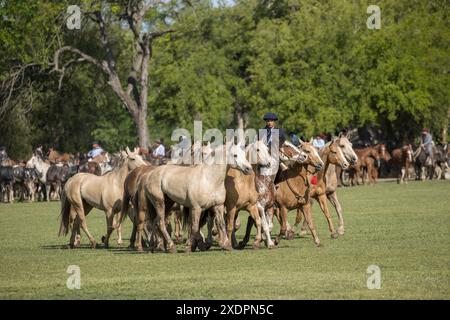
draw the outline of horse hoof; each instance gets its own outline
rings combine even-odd
[[[143,252],[144,251],[142,246],[138,246],[140,247],[136,247],[135,250],[138,252]]]
[[[93,249],[96,249],[97,245],[96,241],[95,243],[94,241],[91,245],[92,250]]]
[[[74,245],[72,244],[68,244],[63,247],[64,248],[65,247],[67,249],[73,249],[74,247]]]
[[[252,245],[253,249],[256,250],[260,249],[260,242],[254,242]]]
[[[170,247],[168,251],[172,254],[177,253],[177,249],[175,245],[174,245]]]
[[[123,244],[123,241],[117,241],[117,245],[120,246],[124,245]]]
[[[299,234],[300,236],[301,237],[306,237],[307,235],[307,231],[306,230],[302,230],[302,232],[301,230]]]
[[[203,242],[199,244],[198,247],[200,251],[207,251],[211,246],[211,244],[207,242]]]
[[[102,243],[105,243],[106,237],[104,236],[103,235],[101,239]]]
[[[338,228],[338,231],[337,231],[339,235],[344,235],[345,231],[345,229],[343,228]]]
[[[275,244],[276,243],[270,242],[272,243],[269,243],[267,247],[269,248],[267,249],[276,249],[277,248]]]
[[[246,242],[242,241],[240,241],[236,248],[236,249],[241,250],[243,250],[245,248],[246,244]]]
[[[323,246],[320,242],[316,242],[315,245],[317,247],[322,247]]]
[[[277,245],[280,243],[280,240],[278,236],[277,236],[274,241],[274,244]]]
[[[287,240],[293,240],[295,235],[296,234],[292,231],[288,231],[285,236]]]
[[[339,235],[337,234],[339,233],[334,232],[331,234],[331,238],[333,239],[337,239]]]

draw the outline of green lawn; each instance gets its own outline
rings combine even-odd
[[[315,204],[313,214],[323,246],[316,248],[310,237],[282,241],[278,248],[273,250],[263,249],[256,251],[249,246],[243,251],[225,252],[213,247],[210,251],[187,254],[180,251],[176,254],[154,253],[139,254],[117,247],[114,236],[111,242],[112,248],[106,250],[85,248],[70,250],[61,248],[69,238],[57,238],[59,203],[28,203],[0,204],[0,299],[212,299],[450,299],[450,183],[433,181],[403,185],[384,181],[375,186],[339,189],[338,193],[342,203],[346,220],[346,234],[335,240],[330,239],[324,217]],[[105,230],[104,212],[94,211],[87,217],[90,230],[99,242]],[[66,286],[68,265],[78,265],[81,269],[81,290],[69,290]],[[366,283],[369,276],[366,272],[369,265],[378,265],[381,270],[381,290],[368,290]],[[243,225],[239,232],[241,238],[245,225],[247,214],[241,213]],[[127,220],[124,232],[126,243],[130,230],[130,224]],[[333,218],[337,226],[337,219],[333,208]],[[87,244],[87,238],[83,235],[83,244]]]

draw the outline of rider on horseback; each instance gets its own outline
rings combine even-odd
[[[426,155],[427,155],[427,159],[425,163],[428,163],[432,161],[433,151],[433,146],[434,144],[432,136],[429,132],[429,128],[424,128],[422,131],[420,142],[420,147],[424,150]]]
[[[93,149],[90,152],[89,150],[88,157],[90,159],[92,159],[99,155],[104,151],[101,147],[99,142],[98,141],[94,141],[92,144]]]

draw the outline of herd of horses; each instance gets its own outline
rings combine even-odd
[[[419,148],[415,150],[409,145],[388,152],[384,144],[356,149],[344,134],[334,138],[318,151],[310,142],[301,141],[297,147],[288,141],[279,146],[279,169],[264,142],[258,140],[245,146],[231,143],[217,147],[194,143],[187,155],[201,154],[204,161],[198,164],[182,165],[166,161],[157,164],[140,148],[122,150],[114,154],[103,153],[90,161],[79,155],[61,154],[51,149],[45,157],[41,149],[37,149],[29,160],[21,164],[12,164],[10,159],[0,159],[0,178],[3,201],[12,201],[16,195],[33,201],[36,193],[41,200],[59,199],[61,203],[59,235],[70,234],[69,249],[81,246],[81,228],[87,236],[92,247],[98,246],[88,228],[86,217],[93,208],[104,211],[106,216],[106,234],[102,238],[103,245],[108,248],[111,235],[115,229],[118,235],[117,244],[122,245],[122,225],[127,215],[133,223],[133,229],[130,239],[130,246],[141,252],[146,247],[152,250],[159,249],[176,253],[176,245],[183,242],[183,230],[187,230],[186,251],[207,250],[212,246],[215,238],[220,247],[227,250],[244,248],[249,241],[253,225],[257,229],[252,248],[259,248],[264,241],[268,248],[274,248],[283,238],[292,240],[299,225],[301,235],[310,230],[315,245],[320,246],[320,240],[311,215],[311,206],[317,202],[327,221],[331,238],[335,238],[345,233],[343,211],[336,192],[340,184],[345,184],[343,177],[347,175],[351,186],[363,181],[376,182],[381,163],[387,164],[397,172],[398,183],[407,182],[410,167],[415,167],[418,179],[436,174],[438,166],[444,170],[448,168],[449,151],[447,146],[437,147],[431,161],[421,154],[425,152]],[[239,211],[245,211],[249,213],[244,239],[238,243],[235,234],[240,225]],[[273,241],[271,235],[274,217],[279,221],[280,231]],[[334,226],[328,204],[329,200],[338,215],[338,228]],[[291,209],[296,211],[295,225],[289,225],[287,217]],[[231,161],[217,163],[208,160],[214,157],[224,157]],[[277,167],[276,174],[267,175],[267,168]],[[206,238],[201,230],[206,224],[207,228]],[[174,229],[171,222],[173,216]]]

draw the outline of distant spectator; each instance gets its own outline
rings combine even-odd
[[[101,147],[99,142],[98,141],[94,141],[92,144],[93,149],[92,150],[88,152],[88,158],[92,159],[99,155],[104,151]]]
[[[325,147],[325,142],[323,138],[322,139],[322,135],[317,135],[315,139],[313,141],[313,146],[319,149],[321,149]]]
[[[160,139],[155,141],[156,147],[153,152],[153,154],[152,154],[154,158],[161,158],[165,157],[165,147],[163,143],[163,139],[161,137]]]

